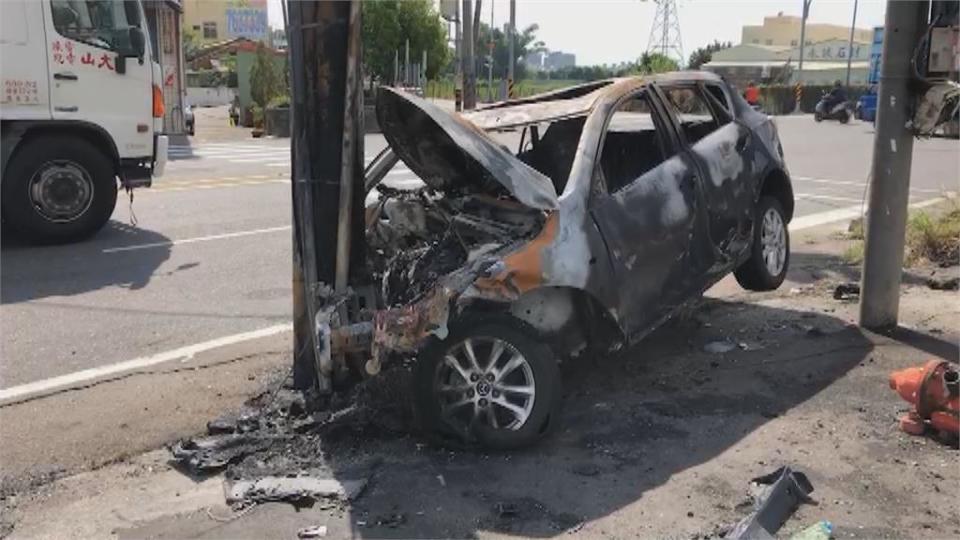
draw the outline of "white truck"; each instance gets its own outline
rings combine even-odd
[[[163,117],[162,73],[151,46],[143,7],[139,0],[0,0],[0,78],[3,82],[0,109],[0,189],[0,215],[5,225],[36,243],[69,243],[92,235],[106,224],[115,208],[119,188],[147,187],[165,169],[169,139],[161,133]]]

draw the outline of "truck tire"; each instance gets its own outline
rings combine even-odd
[[[90,142],[75,137],[61,136],[50,136],[25,140],[10,159],[3,177],[1,206],[3,219],[15,231],[33,243],[47,244],[66,243],[83,239],[99,231],[110,218],[117,200],[117,186],[115,170],[111,159]]]

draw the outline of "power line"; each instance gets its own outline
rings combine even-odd
[[[657,4],[657,11],[652,25],[648,42],[647,53],[657,53],[678,59],[681,65],[685,63],[685,57],[683,51],[681,33],[676,0],[655,0]]]

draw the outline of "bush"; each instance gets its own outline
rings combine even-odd
[[[910,217],[908,224],[907,239],[908,252],[906,257],[910,263],[925,260],[944,266],[956,265],[960,260],[960,204],[955,199],[951,199],[951,207],[937,218],[925,212],[918,212]]]

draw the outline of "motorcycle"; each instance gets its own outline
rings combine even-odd
[[[829,94],[824,93],[816,105],[814,113],[814,121],[819,122],[825,119],[830,120],[837,120],[843,124],[848,123],[853,114],[849,101],[832,104],[829,101]]]

